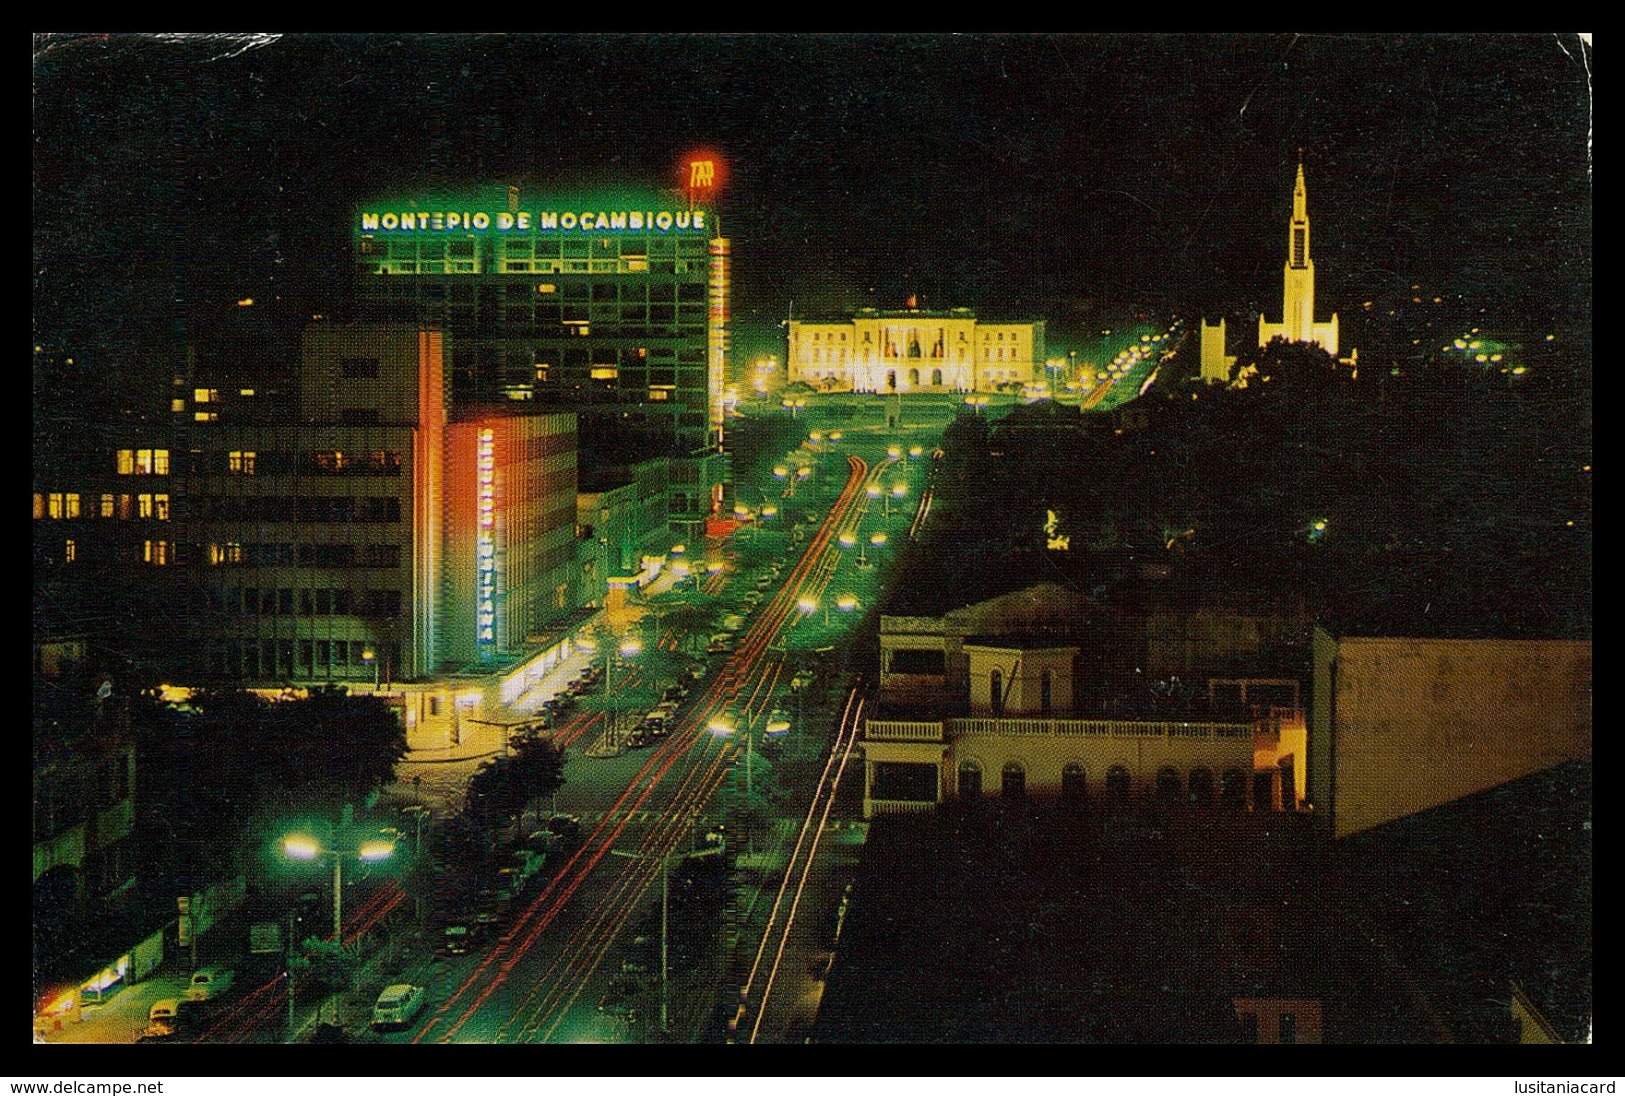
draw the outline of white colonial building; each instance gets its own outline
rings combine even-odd
[[[787,383],[801,382],[820,390],[884,394],[986,392],[1032,384],[1044,374],[1044,321],[990,323],[979,320],[969,308],[933,312],[912,307],[894,312],[863,308],[850,321],[826,323],[791,321],[788,326]]]

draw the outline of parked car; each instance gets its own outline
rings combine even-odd
[[[205,967],[193,973],[186,994],[187,999],[198,1001],[215,999],[221,997],[229,990],[234,979],[232,970],[216,967]]]
[[[579,837],[581,832],[581,821],[578,816],[561,814],[555,814],[548,819],[547,828],[552,832],[566,839]]]
[[[178,1016],[179,1000],[171,998],[157,1001],[149,1008],[148,1023],[141,1039],[153,1041],[172,1038],[177,1034],[179,1023]]]
[[[376,1029],[394,1028],[407,1026],[418,1016],[427,1001],[425,987],[402,983],[388,986],[380,994],[375,1003],[372,1016],[372,1026]]]

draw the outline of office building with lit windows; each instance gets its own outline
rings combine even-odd
[[[446,337],[439,331],[402,324],[322,324],[307,328],[302,343],[297,422],[277,424],[179,416],[170,442],[114,447],[60,484],[35,482],[35,560],[70,587],[79,575],[90,590],[114,591],[127,605],[108,629],[131,644],[138,615],[163,673],[190,682],[221,680],[260,685],[419,680],[435,673],[480,668],[523,653],[528,641],[577,607],[575,418],[567,413],[534,413],[511,407],[449,409],[444,372]]]
[[[936,312],[911,307],[901,310],[861,309],[847,322],[790,321],[788,325],[787,381],[804,383],[820,391],[895,394],[986,392],[1017,389],[1043,378],[1045,322],[990,323],[965,307]]]
[[[679,207],[662,197],[522,198],[516,188],[503,188],[487,200],[457,201],[426,197],[369,204],[356,211],[356,304],[364,316],[437,326],[449,334],[448,383],[454,407],[513,401],[576,411],[587,448],[627,432],[641,449],[633,459],[666,455],[693,467],[674,467],[669,513],[677,529],[697,525],[719,508],[728,470],[721,456],[724,382],[729,351],[730,246],[709,209]]]

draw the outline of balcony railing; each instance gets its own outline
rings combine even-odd
[[[943,724],[938,721],[887,721],[869,720],[865,727],[865,739],[872,741],[904,741],[943,742]]]
[[[895,813],[922,813],[936,810],[937,804],[933,802],[871,799],[869,803],[869,809],[872,814]]]
[[[1074,736],[1128,738],[1245,738],[1253,736],[1254,726],[1250,723],[1150,722],[1106,720],[1071,720],[1028,718],[960,718],[947,721],[954,737],[970,734]]]

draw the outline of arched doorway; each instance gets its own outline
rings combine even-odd
[[[920,372],[918,368],[911,368],[908,372],[908,383],[911,388],[915,388],[919,387],[920,379]]]
[[[1025,772],[1023,766],[1018,762],[1012,760],[1006,763],[1002,770],[1001,785],[1001,796],[1008,800],[1019,800],[1025,798]]]
[[[888,390],[896,391],[897,387],[897,373],[895,369],[887,370],[886,378],[886,382]]]
[[[1177,770],[1172,767],[1165,766],[1159,769],[1156,778],[1156,799],[1161,807],[1176,807],[1180,802],[1182,794],[1181,781]]]
[[[1222,806],[1230,808],[1244,809],[1246,805],[1247,788],[1245,775],[1239,768],[1225,769],[1221,779],[1220,798]]]
[[[1131,793],[1131,778],[1128,769],[1120,764],[1109,767],[1106,777],[1106,796],[1109,804],[1120,807],[1128,804]]]
[[[1210,807],[1213,801],[1214,791],[1214,779],[1211,770],[1204,767],[1199,767],[1191,771],[1189,779],[1189,799],[1192,804],[1199,807]]]
[[[966,760],[960,764],[958,771],[958,794],[961,800],[972,801],[979,799],[982,791],[982,772],[978,763],[972,760]]]
[[[1081,803],[1087,799],[1087,787],[1086,774],[1082,765],[1074,762],[1064,765],[1061,776],[1061,793],[1063,800],[1072,803]]]
[[[934,368],[931,373],[931,385],[934,387],[940,387],[943,382],[943,371],[939,368]]]

